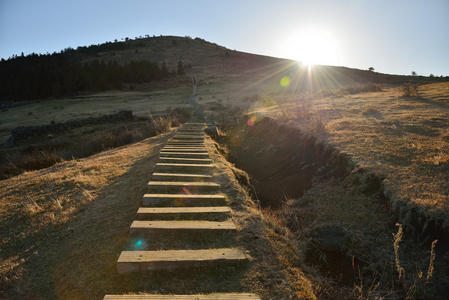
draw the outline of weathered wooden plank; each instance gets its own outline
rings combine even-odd
[[[190,144],[192,145],[181,144],[183,145],[167,145],[163,148],[161,149],[195,149],[207,151],[207,148],[203,145]]]
[[[219,294],[183,295],[157,295],[153,294],[141,295],[106,295],[103,300],[262,300],[258,295],[250,293],[221,293]]]
[[[198,153],[208,154],[207,148],[201,147],[191,147],[181,146],[179,147],[165,147],[160,151],[163,152],[179,152]]]
[[[170,142],[164,147],[170,147],[187,148],[206,148],[204,143],[203,142],[199,143],[174,143]]]
[[[172,186],[177,187],[179,186],[184,187],[206,187],[219,188],[220,184],[213,182],[184,182],[164,181],[152,181],[148,182],[148,188],[157,187],[168,187]]]
[[[203,266],[215,263],[240,263],[248,259],[245,253],[241,250],[237,248],[225,248],[221,249],[187,250],[144,251],[122,251],[117,262],[117,269],[119,274],[142,271],[170,270],[180,268],[199,266]]]
[[[200,127],[205,127],[206,125],[206,123],[194,122],[190,122],[188,123],[184,123],[181,128],[185,128]]]
[[[187,164],[191,163],[198,164],[209,164],[213,163],[212,159],[206,158],[196,158],[176,157],[171,157],[161,156],[159,159],[160,162],[182,163],[187,163]]]
[[[136,219],[139,220],[197,220],[224,221],[229,219],[231,211],[229,207],[225,206],[212,206],[210,207],[140,207],[137,212]]]
[[[204,139],[203,137],[193,138],[186,138],[173,136],[169,141],[171,143],[177,143],[175,142],[182,143],[204,143]]]
[[[200,174],[194,174],[172,173],[162,173],[156,172],[151,175],[151,179],[153,180],[166,181],[185,181],[183,182],[192,181],[210,181],[212,177],[212,175]]]
[[[180,129],[175,133],[178,134],[205,134],[205,131],[202,129]]]
[[[198,194],[194,195],[180,194],[154,194],[148,193],[143,196],[143,206],[219,206],[226,205],[226,201],[224,195],[216,195]]]
[[[150,220],[134,220],[130,227],[130,234],[137,235],[143,235],[161,233],[165,233],[176,232],[184,234],[189,233],[196,233],[201,234],[205,232],[217,232],[215,233],[224,232],[235,231],[236,229],[235,224],[231,221],[223,221],[219,222],[215,221],[202,221],[204,220],[182,221],[177,220],[173,221],[157,220],[158,221]]]
[[[191,139],[204,139],[204,133],[182,133],[178,132],[173,137],[173,138]]]
[[[225,206],[216,206],[214,207],[140,207],[137,212],[138,216],[145,217],[154,215],[165,214],[199,214],[226,213],[230,213],[231,211],[229,207]]]
[[[169,146],[191,146],[204,147],[205,144],[204,141],[173,141],[171,140],[167,142],[168,147]]]
[[[167,140],[167,145],[200,145],[200,146],[204,145],[204,139],[200,140],[201,139],[174,139],[174,138],[168,141]]]
[[[200,171],[200,172],[211,171],[215,168],[215,164],[184,164],[178,163],[180,164],[174,163],[156,163],[156,169],[159,171],[182,171],[186,172],[189,171],[193,172]]]
[[[218,191],[220,187],[219,183],[209,182],[185,182],[163,181],[150,181],[148,184],[148,190],[152,192],[178,192],[187,191],[192,194],[199,193]]]
[[[168,152],[162,151],[164,152],[160,152],[160,157],[172,157],[191,158],[208,158],[210,154],[206,153],[196,152]]]

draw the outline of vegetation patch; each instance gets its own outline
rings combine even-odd
[[[406,235],[403,239],[400,253],[394,250],[399,249],[392,236],[396,229],[395,224],[398,219],[380,192],[384,179],[359,167],[346,155],[341,154],[339,150],[323,143],[293,126],[286,125],[265,117],[248,115],[255,120],[228,132],[225,143],[229,148],[228,159],[249,173],[250,179],[247,187],[259,204],[265,220],[295,246],[296,252],[300,257],[301,268],[313,283],[316,295],[322,299],[336,299],[384,297],[388,299],[419,294],[428,296],[443,295],[449,284],[449,279],[444,271],[447,267],[449,253],[444,245],[438,245],[435,235],[412,235],[412,228],[408,228]],[[397,256],[401,256],[400,269],[407,274],[407,279],[397,277]],[[416,265],[420,269],[432,269],[430,278],[416,269]],[[430,250],[441,258],[437,262],[428,254]],[[281,247],[284,242],[276,240],[275,244]],[[440,240],[445,238],[444,231],[438,236]],[[403,226],[409,227],[410,222]]]
[[[187,121],[190,117],[189,111],[181,108],[170,109],[166,110],[166,115],[158,116],[149,116],[145,118],[133,116],[131,111],[123,111],[116,114],[64,123],[18,128],[13,131],[11,140],[15,140],[15,145],[11,147],[6,147],[0,150],[0,179],[10,178],[26,171],[43,169],[62,161],[87,157],[100,152],[132,143],[169,131],[172,127],[176,127]]]

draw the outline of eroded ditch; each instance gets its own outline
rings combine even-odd
[[[313,180],[319,179],[323,180],[331,178],[343,178],[349,174],[349,161],[347,157],[341,154],[334,148],[318,143],[313,136],[303,134],[300,130],[280,124],[269,118],[264,118],[252,126],[244,126],[233,130],[231,134],[227,136],[226,143],[231,151],[228,159],[239,168],[250,174],[254,186],[259,199],[264,207],[269,206],[275,208],[282,204],[286,197],[300,197],[312,184]]]
[[[303,133],[298,129],[287,125],[277,123],[275,120],[265,117],[250,126],[246,125],[233,129],[224,142],[230,151],[228,158],[236,167],[245,171],[250,177],[250,183],[255,197],[259,200],[261,207],[276,211],[282,207],[287,199],[299,199],[316,181],[325,181],[334,178],[340,180],[348,176],[351,170],[350,160],[333,147],[324,145],[311,136]],[[351,242],[352,234],[339,226],[321,226],[314,229],[310,234],[313,241],[308,247],[306,260],[318,264],[322,272],[330,276],[339,278],[347,283],[351,283],[356,275],[354,271],[354,264],[355,260],[347,255],[347,248]]]
[[[383,232],[373,232],[373,239],[380,235],[389,235],[390,239],[384,237],[382,246],[392,257],[387,258],[394,262],[391,233],[397,229],[395,225],[397,217],[390,209],[388,201],[382,193],[382,179],[355,166],[350,158],[333,147],[322,143],[312,136],[303,133],[298,128],[280,123],[267,117],[260,117],[258,121],[249,125],[244,122],[241,126],[233,128],[221,142],[229,149],[228,160],[247,173],[250,179],[250,187],[263,209],[268,209],[275,212],[285,210],[286,199],[300,199],[295,201],[304,201],[300,198],[311,189],[316,189],[321,184],[333,183],[338,185],[344,181],[353,198],[359,197],[368,203],[365,208],[370,209],[369,201],[373,201],[373,210],[384,219],[375,222],[383,222]],[[370,230],[365,228],[360,230],[340,225],[337,219],[310,226],[309,231],[304,233],[308,238],[305,262],[318,267],[324,277],[330,277],[345,285],[352,286],[361,278],[360,270],[364,270],[365,275],[373,275],[378,271],[370,266],[365,257],[376,258],[371,254],[364,256],[359,249],[369,246],[368,242],[362,247],[357,245],[359,237]],[[286,226],[297,233],[298,228],[286,221]],[[303,205],[306,209],[316,203],[298,203],[297,207]],[[356,219],[362,217],[355,212],[350,218]],[[377,250],[369,249],[367,251],[377,251],[382,248],[378,246]],[[327,196],[332,192],[327,191],[322,195]],[[345,198],[341,196],[339,201],[344,202]],[[357,226],[364,227],[363,223]]]

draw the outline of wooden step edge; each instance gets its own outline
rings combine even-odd
[[[143,198],[157,198],[170,199],[174,199],[178,198],[185,199],[225,199],[225,196],[222,195],[210,194],[170,194],[150,193],[144,194]]]
[[[176,143],[168,142],[165,147],[174,148],[178,147],[179,148],[183,147],[190,148],[205,148],[205,144],[203,142],[197,143]]]
[[[208,153],[194,152],[168,152],[162,151],[158,154],[161,156],[186,156],[199,157],[204,156],[208,157],[209,155]]]
[[[231,215],[231,209],[227,206],[195,206],[191,207],[187,206],[182,206],[178,207],[140,207],[137,212],[136,216],[136,220],[195,220],[224,221],[229,220]]]
[[[216,263],[241,263],[250,259],[245,252],[238,248],[223,248],[221,249],[187,250],[171,250],[149,251],[122,251],[117,262],[117,270],[119,274],[124,274],[132,272],[166,270],[172,270],[178,268],[184,268],[198,266],[203,266]]]
[[[159,158],[171,158],[190,159],[210,159],[210,157],[208,153],[195,153],[183,152],[185,153],[179,152],[171,152],[173,153],[167,152],[162,152],[159,154]]]
[[[209,164],[213,163],[213,160],[208,158],[198,158],[178,157],[172,157],[160,156],[159,159],[160,162],[177,162],[190,163],[194,163]]]
[[[203,147],[190,147],[182,146],[180,147],[165,147],[161,149],[161,152],[184,152],[201,153],[207,153],[208,155],[208,149]]]
[[[175,173],[170,173],[154,172],[151,177],[158,177],[162,178],[167,177],[174,177],[185,178],[204,179],[211,179],[212,177],[212,175],[204,174],[193,174]]]
[[[145,207],[153,207],[157,206],[162,207],[187,207],[208,206],[206,207],[215,206],[226,206],[227,204],[226,198],[222,195],[200,194],[154,194],[156,193],[150,194],[151,193],[143,195],[142,204]]]
[[[156,163],[156,167],[168,169],[173,168],[192,168],[207,169],[211,169],[215,168],[215,165],[213,164],[195,164],[175,163]]]
[[[215,293],[213,294],[208,294],[186,295],[160,295],[156,294],[136,295],[105,295],[104,300],[262,300],[258,295],[251,293]]]
[[[197,233],[201,234],[203,232],[224,232],[235,231],[237,230],[234,222],[230,221],[217,221],[195,220],[181,220],[183,221],[175,220],[136,220],[131,223],[130,229],[130,234],[134,235],[137,234],[147,234],[169,232],[186,232]]]
[[[192,150],[198,150],[197,151],[191,151],[194,152],[198,152],[199,149],[205,152],[209,151],[208,150],[206,147],[192,146],[180,145],[182,146],[166,146],[160,150],[163,152],[167,150],[175,150],[179,149]]]
[[[137,212],[138,215],[169,214],[209,214],[213,213],[220,214],[227,214],[231,213],[231,209],[226,206],[212,206],[210,207],[151,207],[153,208],[147,207],[140,207]]]
[[[148,183],[148,187],[208,187],[219,188],[220,184],[213,182],[190,182],[170,181],[149,181]]]
[[[197,134],[191,133],[185,133],[177,132],[176,134],[171,137],[174,138],[187,138],[185,139],[194,138],[199,138],[203,139],[205,134],[203,133],[195,133]]]

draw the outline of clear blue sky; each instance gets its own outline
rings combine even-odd
[[[169,35],[199,37],[229,48],[247,52],[309,61],[318,63],[366,69],[372,66],[378,72],[394,74],[409,74],[414,71],[421,75],[449,76],[449,0],[274,0],[194,0],[188,1],[162,0],[0,0],[0,57],[6,59],[14,54],[58,52],[64,48],[91,45],[128,37],[132,38],[147,35]]]

